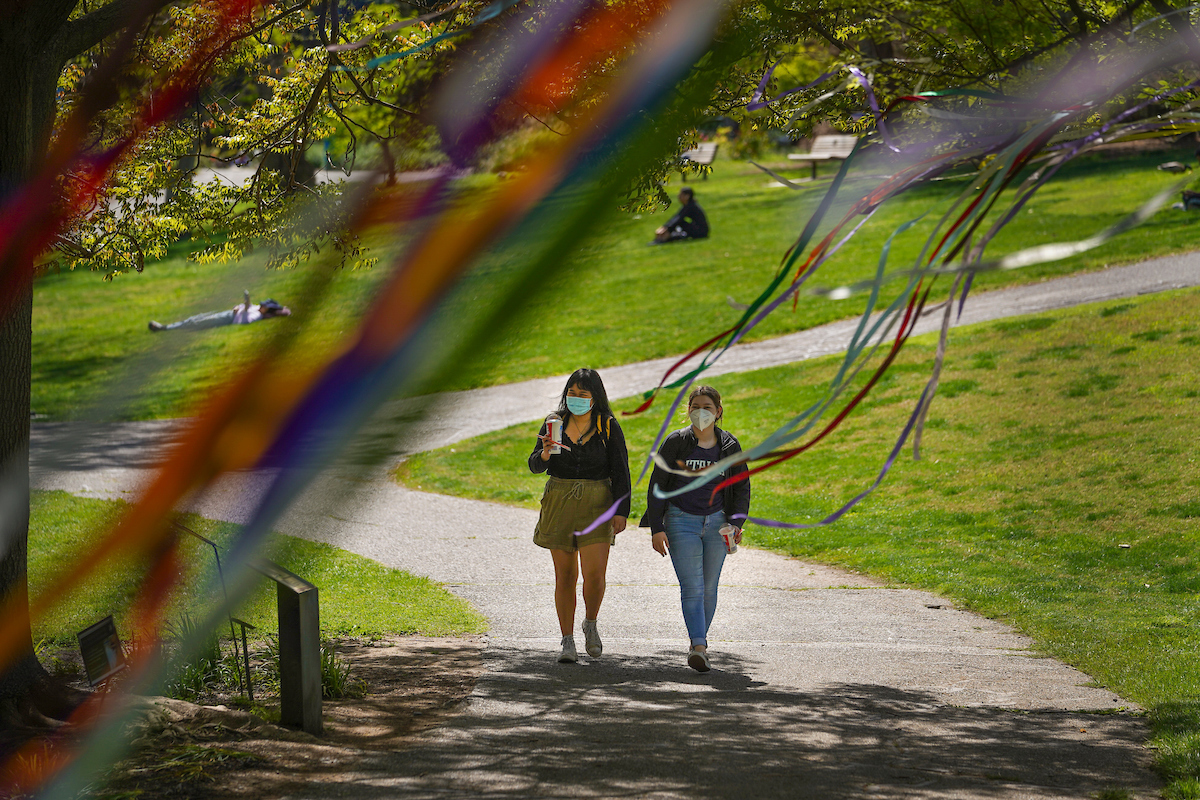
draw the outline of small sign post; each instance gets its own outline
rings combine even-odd
[[[276,582],[277,589],[278,638],[280,670],[281,723],[302,728],[305,732],[320,736],[323,731],[318,587],[265,558],[251,563],[252,568]]]
[[[90,686],[97,686],[125,668],[127,664],[116,629],[113,615],[109,616],[77,634],[83,661]]]

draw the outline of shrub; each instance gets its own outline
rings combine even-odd
[[[349,664],[337,654],[334,643],[326,639],[321,645],[320,655],[322,688],[322,696],[327,699],[339,699],[347,697],[362,697],[365,693],[365,686],[362,682],[352,678],[352,671]]]
[[[200,639],[202,644],[186,659],[180,663],[164,688],[166,695],[179,699],[194,701],[207,692],[218,687],[237,686],[235,654],[223,655],[219,645],[219,639],[213,632],[203,637],[191,615],[184,612],[172,628],[172,634],[179,644]]]

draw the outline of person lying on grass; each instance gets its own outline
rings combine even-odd
[[[249,290],[245,290],[243,303],[230,310],[211,312],[195,315],[180,321],[165,325],[156,321],[149,321],[149,331],[154,332],[181,329],[203,329],[234,324],[248,324],[273,317],[288,316],[292,313],[289,308],[272,299],[267,299],[257,304],[251,304]]]

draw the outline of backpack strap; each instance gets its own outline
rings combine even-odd
[[[601,436],[606,447],[609,440],[611,429],[611,423],[614,418],[611,416],[605,419],[598,420],[596,427],[596,434]]]

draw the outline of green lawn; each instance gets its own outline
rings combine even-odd
[[[44,418],[61,419],[83,414],[135,419],[177,416],[188,413],[204,389],[220,384],[277,326],[304,326],[297,357],[310,362],[334,349],[343,333],[351,331],[387,269],[335,271],[321,303],[303,303],[303,287],[319,267],[267,272],[253,257],[240,265],[196,265],[181,256],[107,282],[92,273],[50,274],[35,286],[33,410]],[[563,259],[562,267],[530,301],[524,312],[509,319],[469,361],[459,365],[446,388],[470,388],[565,372],[585,364],[598,368],[682,352],[738,319],[727,298],[747,303],[765,286],[819,198],[819,187],[799,192],[767,186],[772,180],[749,164],[721,159],[709,180],[695,182],[697,197],[711,219],[714,234],[707,241],[648,247],[653,229],[667,214],[639,218],[616,212]],[[1153,168],[1174,155],[1159,153],[1110,159],[1095,157],[1067,166],[992,245],[993,255],[1043,242],[1084,237],[1111,224],[1175,179]],[[901,223],[930,211],[928,217],[895,242],[891,264],[906,267],[951,199],[967,184],[956,178],[934,183],[893,200],[813,280],[813,285],[837,285],[873,274],[884,239]],[[983,289],[1197,248],[1196,216],[1169,210],[1099,249],[1069,260],[1010,273],[981,276],[976,287]],[[232,307],[248,287],[256,298],[271,296],[295,308],[294,317],[241,328],[150,334],[147,320],[172,321],[196,312]],[[441,315],[442,324],[455,331],[478,308],[492,301],[508,265],[524,257],[520,243],[487,254]],[[858,313],[854,303],[809,299],[795,313],[781,308],[748,338],[776,336]],[[489,177],[473,178],[474,191],[488,191]]]
[[[311,354],[331,351],[344,332],[351,331],[385,270],[338,270],[332,274],[329,290],[320,302],[309,306],[300,301],[316,267],[287,271],[263,270],[262,260],[253,257],[238,265],[196,264],[181,256],[149,265],[142,274],[126,274],[106,282],[99,274],[83,272],[48,274],[35,283],[32,409],[40,418],[61,419],[86,414],[128,419],[164,418],[188,414],[205,389],[213,388],[253,356],[264,340],[281,326],[303,326],[304,350]],[[250,289],[253,301],[273,297],[294,309],[290,318],[202,331],[151,333],[146,326],[150,319],[169,323],[196,313],[231,308],[241,302],[243,289]]]
[[[654,227],[668,215],[639,218],[615,214],[600,233],[582,241],[575,252],[564,258],[564,268],[507,328],[493,335],[490,346],[458,374],[452,389],[503,383],[568,372],[582,365],[598,368],[682,353],[736,322],[741,313],[728,305],[727,297],[748,304],[767,284],[821,196],[822,188],[800,191],[769,187],[773,180],[749,164],[718,159],[711,179],[694,183],[697,198],[712,223],[709,240],[648,247]],[[1154,168],[1168,156],[1161,153],[1113,159],[1094,157],[1067,166],[997,238],[987,252],[996,255],[1038,244],[1086,237],[1116,222],[1177,178]],[[928,216],[896,240],[889,263],[893,269],[910,266],[938,218],[967,184],[963,178],[936,182],[891,200],[810,282],[809,286],[836,286],[873,276],[885,241],[899,225],[928,212]],[[975,285],[978,291],[1200,248],[1200,216],[1167,209],[1139,228],[1079,257],[1011,272],[980,275]],[[836,302],[805,298],[796,312],[782,307],[749,334],[747,341],[777,336],[857,314],[858,302]],[[485,282],[466,299],[475,303],[487,292]],[[844,209],[826,217],[832,223]]]
[[[1168,797],[1200,797],[1200,473],[1196,445],[1196,420],[1200,412],[1200,291],[1188,290],[953,330],[942,385],[930,415],[920,462],[904,455],[877,492],[835,526],[792,532],[749,526],[748,544],[863,571],[886,580],[936,591],[975,611],[1010,622],[1034,638],[1041,649],[1091,674],[1098,682],[1151,710],[1160,767],[1171,783]],[[857,413],[834,435],[810,452],[754,479],[753,515],[795,522],[816,522],[873,481],[927,378],[936,339],[915,338]],[[536,431],[532,422],[408,459],[397,471],[401,482],[428,490],[535,507],[543,479],[529,474],[524,464]],[[723,376],[713,382],[725,395],[727,427],[750,444],[813,401],[836,369],[837,359],[827,358],[758,372]],[[639,469],[660,418],[645,416],[624,421],[634,469]],[[644,508],[644,495],[638,494],[634,514]]]
[[[465,602],[426,578],[416,577],[329,545],[277,534],[274,538],[271,558],[319,587],[321,634],[367,636],[394,634],[450,635],[485,631],[486,621]],[[63,492],[34,492],[31,512],[29,568],[30,592],[34,598],[49,585],[65,561],[82,552],[100,530],[126,507],[123,502],[79,498]],[[119,633],[129,636],[128,611],[145,573],[137,564],[126,562],[106,566],[43,619],[34,622],[34,640],[73,647],[76,633],[111,613],[115,614]],[[260,635],[276,631],[275,586],[265,580],[235,615],[258,627]],[[182,523],[218,543],[229,539],[239,527],[186,514]],[[197,574],[206,578],[213,570],[212,550],[189,538],[180,544],[187,563],[201,566]],[[215,598],[197,596],[194,589],[185,589],[177,611],[202,612]],[[187,587],[203,586],[200,578],[185,582]]]

